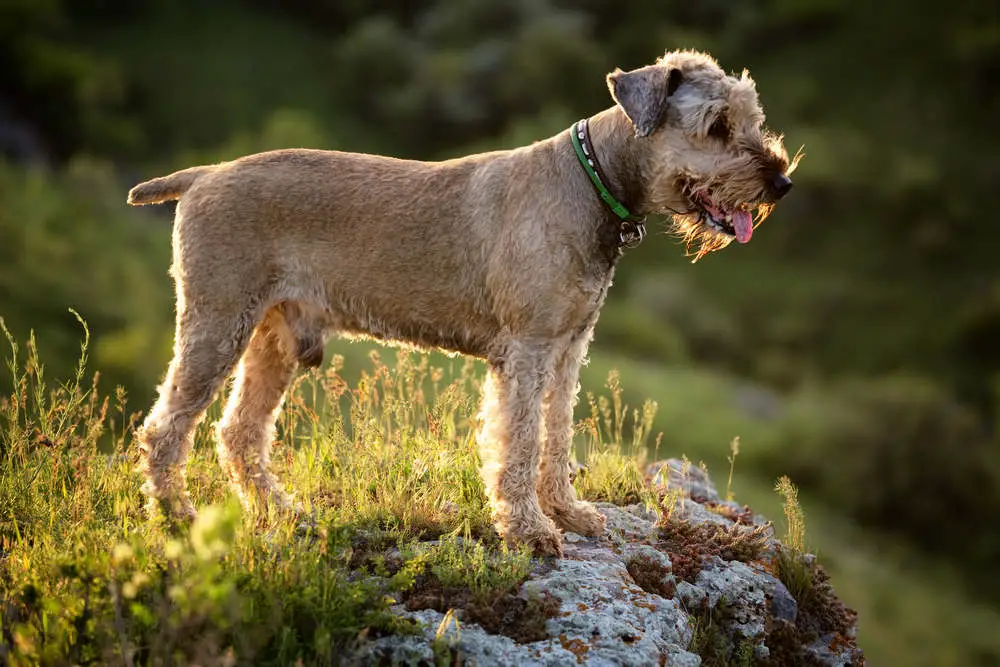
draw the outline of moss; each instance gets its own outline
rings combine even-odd
[[[767,545],[770,532],[770,525],[762,525],[750,527],[735,523],[724,526],[713,523],[692,523],[673,516],[665,516],[658,524],[660,541],[658,545],[669,553],[673,564],[673,573],[680,579],[693,583],[707,559],[717,556],[727,561],[751,562],[759,559]]]
[[[418,577],[412,588],[404,596],[406,608],[411,611],[430,609],[445,613],[451,610],[461,610],[461,621],[477,624],[490,634],[504,635],[521,644],[550,639],[546,627],[548,619],[555,617],[560,609],[560,602],[548,593],[526,599],[518,596],[515,587],[505,590],[497,590],[487,595],[476,597],[468,589],[443,585],[440,579],[432,573],[426,573]]]
[[[527,551],[510,552],[503,548],[497,553],[488,550],[480,543],[448,537],[435,546],[418,548],[399,572],[412,574],[403,587],[403,599],[408,610],[433,609],[443,613],[460,609],[460,620],[477,624],[489,633],[507,636],[519,642],[539,641],[547,638],[546,621],[557,614],[560,606],[557,599],[547,594],[526,599],[517,594],[530,571],[531,561]]]
[[[637,585],[645,591],[669,599],[674,597],[676,590],[674,579],[671,575],[671,569],[665,567],[660,563],[641,554],[629,559],[626,565],[627,570]]]
[[[688,650],[699,655],[702,660],[702,667],[749,667],[755,664],[755,652],[756,642],[746,638],[739,638],[735,642],[727,628],[732,618],[732,607],[723,599],[712,608],[705,602],[697,610],[690,610],[693,635]]]
[[[771,653],[766,664],[781,667],[826,664],[804,649],[818,639],[829,638],[831,651],[848,654],[851,667],[859,667],[865,664],[864,657],[852,636],[858,616],[838,599],[829,583],[829,575],[812,557],[787,548],[779,548],[772,563],[775,573],[796,600],[798,611],[795,622],[771,618],[768,623],[765,642]]]

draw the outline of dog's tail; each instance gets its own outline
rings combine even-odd
[[[215,170],[216,166],[198,166],[178,171],[167,176],[156,178],[139,184],[132,188],[128,195],[127,203],[131,205],[138,205],[155,204],[178,199],[192,186],[197,179],[206,173]]]

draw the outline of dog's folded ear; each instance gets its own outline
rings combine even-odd
[[[613,98],[626,114],[633,126],[637,137],[646,137],[661,126],[664,121],[669,97],[675,92],[682,82],[681,70],[656,64],[625,72],[619,69],[607,75],[607,83]]]

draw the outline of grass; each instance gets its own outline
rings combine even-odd
[[[435,366],[433,357],[399,352],[391,368],[375,349],[353,383],[343,379],[344,358],[298,378],[279,423],[280,440],[272,456],[279,475],[300,497],[313,520],[303,525],[274,511],[241,511],[227,486],[211,446],[211,420],[218,418],[218,404],[198,429],[188,484],[201,513],[190,529],[179,529],[145,517],[130,428],[141,416],[128,413],[124,389],[103,397],[96,379],[88,376],[86,326],[77,370],[67,382],[50,381],[32,336],[23,349],[7,330],[12,387],[0,405],[0,662],[16,665],[77,663],[148,664],[328,664],[363,639],[414,630],[411,624],[390,613],[390,605],[399,602],[411,609],[463,610],[464,620],[529,642],[545,638],[545,620],[559,609],[548,597],[525,600],[514,595],[532,565],[529,553],[502,545],[491,523],[474,440],[479,374],[473,362]],[[615,376],[610,377],[608,397],[590,397],[595,411],[578,429],[589,436],[590,472],[577,480],[582,495],[620,501],[642,498],[640,467],[622,448],[643,448],[656,406],[628,411]]]
[[[580,455],[587,465],[575,479],[575,486],[580,497],[592,501],[602,501],[625,505],[641,502],[653,507],[658,503],[644,479],[644,466],[658,406],[654,400],[644,400],[641,408],[631,409],[625,401],[619,373],[613,369],[608,374],[605,384],[608,393],[597,396],[590,392],[586,394],[589,415],[580,420],[576,428],[577,433],[584,436],[585,442]],[[658,446],[658,435],[654,447]]]
[[[261,665],[326,663],[364,638],[413,630],[388,611],[392,603],[442,610],[480,605],[479,624],[490,624],[486,610],[499,607],[525,623],[502,631],[536,639],[553,605],[543,598],[514,609],[509,592],[524,574],[526,554],[501,548],[489,520],[473,439],[480,366],[437,355],[396,354],[390,366],[378,352],[361,364],[365,347],[353,344],[349,358],[337,356],[327,370],[303,375],[286,406],[273,459],[280,475],[315,515],[315,528],[304,529],[281,515],[257,516],[239,512],[215,460],[209,424],[200,427],[190,468],[191,490],[202,513],[192,530],[175,534],[144,518],[128,425],[135,422],[124,390],[102,396],[97,380],[87,374],[86,333],[79,365],[67,382],[49,379],[32,338],[21,347],[11,339],[7,359],[13,383],[0,405],[0,661],[16,665],[98,662],[117,664],[226,663],[234,657]],[[839,595],[861,613],[861,643],[873,662],[920,665],[985,665],[1000,649],[990,629],[1000,623],[1000,614],[967,598],[947,574],[919,565],[908,553],[865,534],[803,497],[810,516],[811,540],[823,553]],[[654,434],[666,411],[678,441],[688,426],[679,416],[703,388],[724,386],[714,376],[664,391],[668,379],[683,380],[687,371],[661,374],[625,363],[620,378],[611,376],[604,397],[589,397],[581,406],[578,455],[588,467],[574,482],[582,496],[616,502],[646,502],[640,484],[643,458],[665,453]],[[782,515],[772,483],[739,471],[740,499],[771,518]],[[652,389],[658,405],[631,400],[633,382]],[[696,420],[707,450],[710,433],[734,426]],[[755,445],[743,432],[741,453]],[[605,356],[587,374],[607,365]],[[731,441],[732,431],[716,443]]]
[[[773,570],[797,603],[797,614],[794,623],[775,619],[768,624],[768,645],[777,664],[799,664],[805,657],[801,648],[818,640],[827,641],[831,647],[846,647],[857,623],[857,613],[847,607],[837,598],[828,582],[829,577],[814,556],[806,552],[806,537],[805,514],[798,500],[798,491],[789,478],[784,476],[777,481],[776,490],[782,498],[786,525],[786,531],[772,561]],[[864,664],[863,657],[857,656],[850,664]]]
[[[798,490],[787,476],[783,476],[777,481],[776,490],[783,499],[783,507],[787,530],[781,540],[782,546],[777,552],[775,560],[775,568],[777,576],[800,605],[811,599],[814,594],[814,583],[816,576],[814,563],[808,559],[805,540],[805,516],[798,499]]]
[[[733,491],[733,478],[735,469],[735,465],[739,452],[739,444],[740,440],[739,436],[735,436],[731,442],[730,447],[731,456],[727,459],[730,465],[725,497],[726,501],[735,501],[735,495]]]
[[[0,661],[12,665],[93,663],[136,664],[225,664],[235,655],[258,664],[327,663],[360,635],[407,631],[405,624],[388,612],[388,593],[367,580],[352,578],[345,556],[359,527],[333,518],[324,530],[302,532],[289,520],[242,516],[223,488],[221,478],[200,447],[192,466],[193,490],[203,509],[197,522],[185,533],[172,534],[142,516],[138,479],[120,426],[113,431],[109,398],[100,398],[93,383],[84,383],[85,346],[76,375],[66,383],[50,384],[31,339],[22,353],[12,339],[9,360],[15,387],[0,404]],[[314,465],[326,470],[325,479],[338,479],[331,468],[302,449],[291,467],[300,472]],[[102,436],[112,437],[116,449],[103,454],[96,444]],[[409,516],[397,526],[401,538],[414,523]]]
[[[103,398],[85,376],[87,334],[77,372],[67,383],[50,382],[32,338],[22,350],[8,334],[13,387],[0,406],[0,662],[18,665],[99,662],[123,664],[228,663],[234,658],[252,664],[325,664],[361,638],[410,629],[388,611],[394,599],[413,595],[426,571],[447,588],[463,588],[479,603],[508,592],[527,575],[528,554],[498,548],[479,475],[473,440],[473,377],[460,375],[445,387],[425,357],[402,356],[391,372],[375,354],[357,386],[349,389],[334,367],[302,378],[282,420],[283,444],[276,449],[276,464],[316,517],[315,527],[305,529],[287,517],[239,512],[206,443],[208,425],[199,428],[189,485],[202,512],[190,530],[175,533],[143,516],[133,450],[121,425],[133,421],[124,413],[125,393]],[[388,587],[359,574],[392,548],[402,556]]]

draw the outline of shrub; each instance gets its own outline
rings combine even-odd
[[[783,470],[809,490],[815,491],[867,525],[901,534],[931,551],[970,558],[985,565],[1000,557],[1000,537],[983,527],[991,524],[1000,508],[1000,457],[992,440],[983,431],[972,412],[946,395],[940,388],[920,378],[896,377],[873,382],[844,383],[826,402],[800,401],[785,419],[780,438],[785,445],[771,452],[765,466]]]

